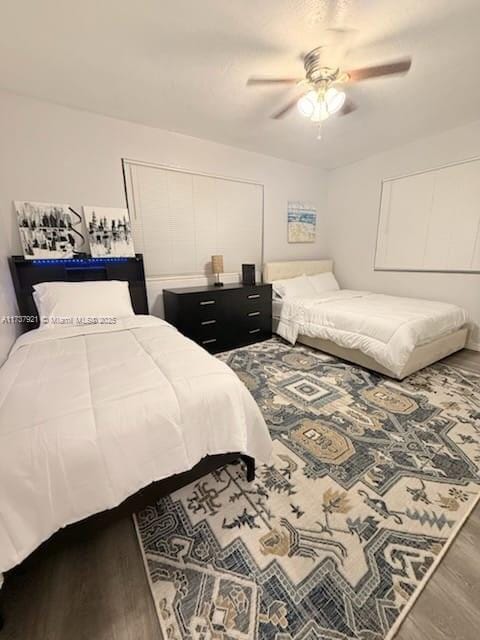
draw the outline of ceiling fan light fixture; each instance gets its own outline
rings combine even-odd
[[[314,109],[313,113],[311,117],[311,121],[315,123],[319,123],[325,120],[329,117],[329,113],[325,99],[317,102]]]
[[[346,96],[345,92],[339,91],[334,87],[330,87],[327,91],[325,95],[325,101],[327,110],[329,115],[337,113],[343,106],[345,102]]]
[[[346,115],[357,109],[356,105],[351,99],[347,97],[343,89],[346,84],[350,84],[374,78],[393,76],[407,73],[411,67],[412,59],[407,57],[394,61],[378,64],[373,66],[344,70],[339,67],[326,66],[323,61],[323,46],[318,46],[302,56],[304,64],[304,77],[271,77],[267,78],[257,77],[249,78],[247,84],[252,85],[295,85],[297,93],[291,97],[285,106],[271,115],[272,119],[279,120],[292,111],[296,106],[301,114],[319,126],[325,120],[333,114]]]
[[[304,117],[310,118],[313,116],[316,106],[318,103],[317,91],[312,90],[303,96],[298,100],[297,105],[299,111]]]

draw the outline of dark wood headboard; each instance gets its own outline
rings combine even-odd
[[[148,314],[148,304],[146,291],[143,258],[142,254],[138,254],[133,258],[93,258],[89,257],[55,260],[51,259],[27,260],[20,256],[12,256],[9,261],[11,273],[17,300],[20,316],[29,316],[37,319],[32,322],[22,322],[21,327],[25,330],[37,328],[39,324],[36,307],[33,298],[33,285],[43,282],[73,282],[107,280],[119,280],[128,281],[133,310],[137,314]]]

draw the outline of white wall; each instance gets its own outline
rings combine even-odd
[[[480,121],[472,124],[429,137],[330,172],[328,178],[328,219],[327,224],[328,254],[335,260],[335,269],[341,284],[344,288],[363,289],[401,295],[441,300],[463,306],[469,313],[473,323],[469,346],[480,350],[480,274],[379,272],[373,269],[381,184],[382,179],[480,155]],[[415,235],[415,227],[410,232]]]
[[[125,199],[121,163],[123,157],[177,166],[198,171],[246,179],[264,184],[264,221],[264,260],[316,258],[325,256],[325,235],[324,230],[326,195],[325,174],[313,168],[190,137],[38,101],[0,91],[0,277],[0,316],[14,312],[14,302],[5,260],[8,255],[21,253],[12,204],[15,199],[68,203],[76,207],[86,204],[109,206],[125,206]],[[319,212],[316,244],[288,244],[286,237],[286,209],[288,199],[314,201]],[[11,343],[14,334],[10,327],[0,326],[0,363]],[[162,283],[152,282],[149,286],[149,300],[156,313],[161,310],[157,298]]]

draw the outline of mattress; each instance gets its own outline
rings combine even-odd
[[[413,351],[420,346],[433,342],[462,328],[467,322],[466,312],[457,306],[439,302],[383,295],[360,291],[340,290],[327,292],[309,299],[287,298],[276,309],[278,320],[277,333],[294,345],[299,335],[330,341],[341,347],[358,350],[397,376],[401,375]]]
[[[127,497],[150,483],[191,468],[206,455],[239,451],[265,463],[271,455],[271,440],[260,410],[245,386],[230,369],[162,320],[149,316],[133,316],[112,326],[42,329],[29,332],[18,339],[0,373],[0,574],[14,566],[59,528],[119,504]]]

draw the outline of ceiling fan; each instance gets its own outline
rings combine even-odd
[[[283,77],[276,78],[258,77],[250,77],[246,85],[294,85],[298,87],[295,97],[270,117],[274,119],[279,119],[285,116],[297,105],[301,114],[320,126],[323,121],[333,114],[345,115],[355,110],[356,106],[347,96],[343,89],[346,85],[373,78],[407,73],[411,66],[411,58],[407,57],[394,61],[374,66],[347,70],[323,65],[321,60],[323,47],[319,46],[304,55],[303,60],[305,72],[305,78]]]

